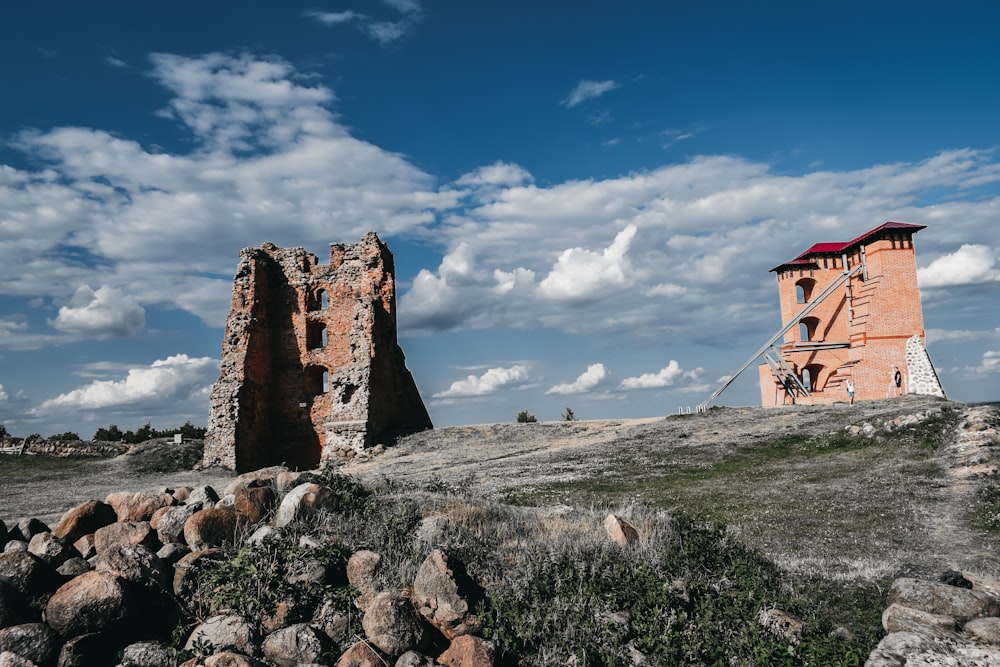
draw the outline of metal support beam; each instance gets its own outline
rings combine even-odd
[[[791,319],[759,349],[748,360],[738,371],[729,378],[705,401],[698,406],[698,412],[704,412],[710,403],[735,381],[741,374],[788,331],[797,324],[852,276],[860,272],[864,267],[860,264],[852,269],[846,269],[846,255],[844,256],[845,268],[843,274],[827,286],[808,304]]]

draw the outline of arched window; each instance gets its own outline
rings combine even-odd
[[[801,320],[799,324],[799,340],[802,342],[806,342],[814,340],[819,323],[818,319],[814,317],[806,317]]]
[[[802,381],[807,390],[812,391],[817,391],[823,366],[819,364],[811,364],[802,369]]]
[[[305,393],[309,396],[315,396],[327,393],[329,390],[329,373],[327,369],[321,366],[310,366],[305,369],[304,375],[305,387]]]
[[[814,279],[808,278],[802,278],[796,282],[796,302],[800,304],[808,303],[811,297],[812,292],[816,282]]]
[[[812,298],[812,290],[816,285],[816,281],[811,278],[803,278],[795,282],[795,303],[809,303],[809,299]]]
[[[327,335],[327,328],[325,323],[317,321],[308,321],[306,324],[306,343],[308,349],[315,349],[325,347]]]
[[[326,290],[322,289],[318,289],[308,298],[307,309],[311,311],[320,310],[325,310],[328,306],[328,298]]]

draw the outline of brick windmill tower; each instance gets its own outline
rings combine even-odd
[[[766,361],[758,367],[762,406],[771,407],[789,403],[826,404],[848,400],[846,388],[850,381],[859,400],[878,399],[905,393],[944,396],[944,392],[925,348],[922,312],[917,280],[913,236],[926,226],[897,222],[887,222],[848,242],[816,243],[800,255],[771,269],[777,275],[782,327],[755,355],[698,409],[703,409],[746,369],[761,356]]]

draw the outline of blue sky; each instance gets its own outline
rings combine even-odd
[[[239,249],[269,241],[326,255],[329,242],[353,242],[375,229],[396,254],[401,345],[436,425],[509,421],[522,409],[556,420],[568,405],[583,419],[666,415],[701,402],[780,326],[773,267],[819,241],[846,241],[890,219],[928,226],[915,237],[928,347],[951,399],[1000,400],[1000,63],[994,37],[1000,11],[990,3],[464,2],[347,0],[336,2],[19,3],[0,9],[0,231],[0,421],[14,434],[76,432],[88,437],[100,426],[205,424]],[[753,372],[722,394],[720,404],[753,405],[760,400]]]

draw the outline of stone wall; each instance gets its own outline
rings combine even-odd
[[[204,463],[244,471],[282,463],[305,470],[347,448],[358,451],[399,434],[431,428],[430,420],[396,339],[394,262],[390,250],[371,232],[356,244],[331,244],[329,264],[319,264],[317,257],[301,248],[281,248],[269,243],[241,252],[223,344],[220,377],[212,390]]]
[[[914,394],[935,396],[945,398],[944,391],[933,365],[919,335],[915,335],[906,342],[906,362],[909,380],[908,387],[908,393]]]

